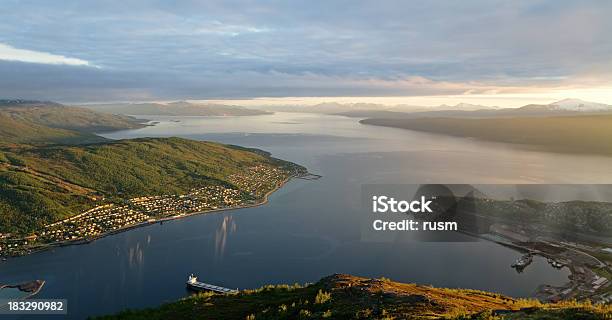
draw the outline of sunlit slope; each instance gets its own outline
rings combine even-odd
[[[541,149],[551,151],[604,154],[608,155],[612,154],[612,115],[600,115],[598,116],[529,117],[505,118],[472,119],[454,118],[391,119],[387,118],[375,118],[362,120],[361,123],[366,124],[392,127],[464,137],[471,137],[486,140],[521,144],[535,146]]]
[[[0,232],[27,232],[54,221],[80,212],[99,203],[92,199],[101,197],[123,199],[136,196],[181,193],[206,184],[226,184],[228,176],[235,173],[246,173],[249,167],[262,163],[277,166],[284,166],[293,164],[272,158],[262,153],[215,143],[194,141],[178,138],[145,138],[76,146],[56,145],[32,147],[27,145],[0,148]]]
[[[0,143],[83,143],[100,141],[104,141],[105,139],[94,134],[44,126],[24,119],[16,119],[6,114],[0,113]]]
[[[605,315],[612,310],[608,307],[574,303],[550,304],[541,304],[537,301],[516,299],[498,294],[475,290],[447,289],[395,282],[384,279],[369,279],[345,275],[334,275],[325,278],[310,286],[269,286],[256,290],[244,291],[236,295],[215,295],[205,294],[191,297],[153,309],[138,311],[126,311],[114,316],[105,317],[105,319],[291,319],[552,319],[606,319]],[[494,312],[505,313],[504,317],[494,318],[489,316]]]
[[[107,140],[94,134],[96,132],[124,129],[138,128],[143,126],[138,120],[129,117],[95,112],[84,108],[70,107],[51,102],[12,100],[0,100],[0,143],[34,143],[38,144],[47,143],[59,143],[72,144],[98,142]]]
[[[19,122],[23,121],[53,128],[72,130],[91,133],[96,132],[138,128],[143,126],[138,120],[127,116],[109,114],[94,111],[84,108],[67,106],[51,102],[0,100],[0,114]]]

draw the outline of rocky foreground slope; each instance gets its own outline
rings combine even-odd
[[[314,284],[305,286],[293,285],[268,286],[255,290],[246,290],[234,295],[199,294],[158,308],[135,311],[126,311],[102,319],[301,319],[609,319],[612,312],[612,306],[598,305],[594,306],[589,303],[565,302],[554,304],[543,304],[535,300],[516,299],[498,294],[474,290],[433,288],[434,287],[394,282],[387,279],[371,279],[339,274],[327,277]]]

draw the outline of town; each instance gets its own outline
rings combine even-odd
[[[57,245],[91,241],[104,235],[135,227],[144,224],[177,218],[192,214],[257,205],[266,201],[267,195],[283,185],[289,178],[299,176],[305,172],[295,168],[286,169],[268,165],[261,164],[249,168],[243,174],[232,174],[228,178],[232,185],[212,184],[193,189],[185,194],[177,194],[142,196],[100,205],[74,216],[46,225],[42,230],[26,236],[12,236],[8,234],[0,235],[0,256],[14,256],[26,254],[50,245]]]

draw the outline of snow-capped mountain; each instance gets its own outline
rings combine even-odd
[[[578,99],[564,99],[556,102],[554,102],[548,105],[551,110],[576,111],[588,112],[605,111],[612,111],[612,105],[608,105],[606,104],[586,101]]]

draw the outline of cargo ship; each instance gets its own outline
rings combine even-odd
[[[218,293],[229,294],[233,294],[238,293],[238,289],[231,289],[219,286],[201,282],[198,281],[197,277],[191,274],[188,279],[186,283],[187,288],[194,291],[210,291]]]

